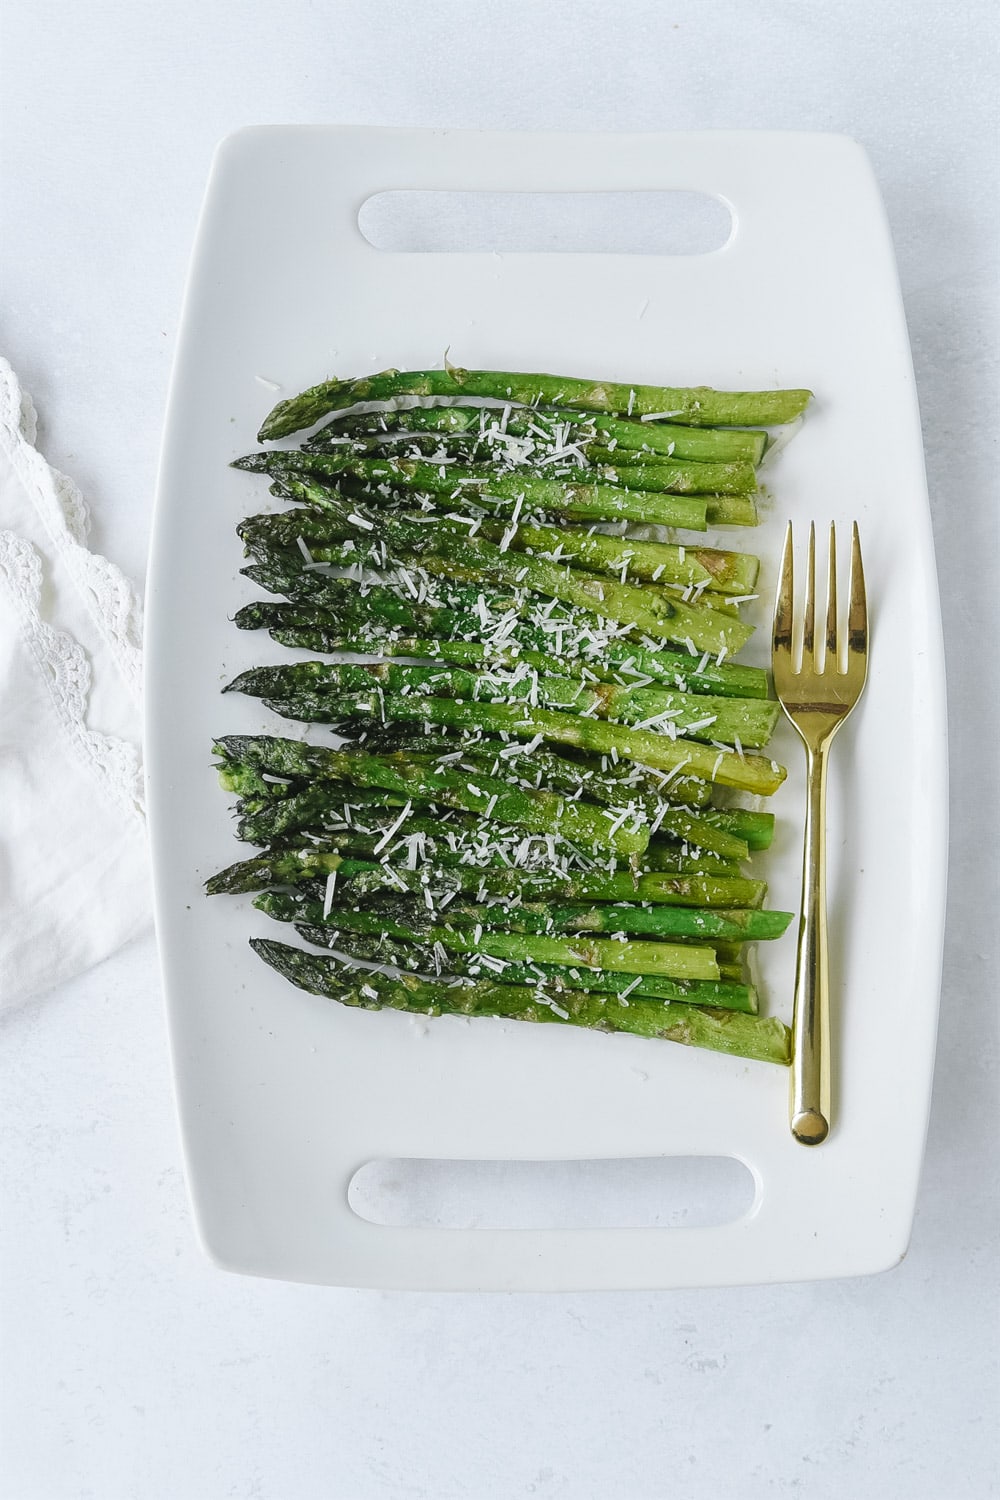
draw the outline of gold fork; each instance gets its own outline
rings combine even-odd
[[[801,905],[792,1029],[790,1119],[792,1133],[801,1144],[817,1145],[827,1137],[830,1126],[830,1029],[826,879],[826,768],[831,741],[861,696],[867,676],[868,636],[866,595],[857,523],[853,524],[846,646],[843,650],[838,630],[835,526],[830,527],[825,645],[822,667],[816,657],[815,524],[810,525],[802,632],[801,668],[795,671],[792,640],[794,615],[792,525],[787,528],[773,619],[772,668],[777,699],[806,747],[807,792]]]

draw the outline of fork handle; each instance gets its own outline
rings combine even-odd
[[[803,861],[802,904],[798,938],[794,1006],[792,1026],[790,1120],[792,1134],[803,1145],[818,1145],[828,1136],[830,1117],[830,1031],[826,881],[826,780],[828,740],[816,750],[807,749],[807,802]]]

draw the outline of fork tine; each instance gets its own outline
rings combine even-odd
[[[826,659],[827,667],[839,670],[838,633],[837,569],[836,560],[836,536],[835,523],[831,523],[830,529],[827,592],[826,643]]]
[[[792,525],[789,521],[787,526],[780,568],[773,621],[772,645],[775,650],[791,651],[793,614],[793,548]]]
[[[867,649],[867,607],[865,582],[858,527],[854,521],[852,535],[852,549],[850,579],[850,598],[848,620],[848,653],[864,654]]]
[[[813,666],[815,635],[816,594],[815,583],[815,523],[810,523],[807,553],[807,570],[803,619],[802,662],[803,669]]]

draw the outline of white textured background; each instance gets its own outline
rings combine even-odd
[[[137,577],[143,568],[162,411],[183,280],[210,155],[219,137],[246,123],[286,121],[579,129],[780,128],[846,131],[865,143],[881,181],[896,239],[922,404],[948,645],[954,791],[952,877],[939,1061],[924,1181],[911,1252],[899,1270],[869,1281],[693,1294],[480,1297],[340,1292],[245,1280],[209,1268],[194,1245],[180,1167],[153,944],[148,939],[5,1021],[2,1053],[4,1116],[2,1494],[5,1500],[508,1500],[531,1495],[562,1500],[765,1500],[983,1500],[1000,1492],[997,1475],[996,822],[992,796],[997,728],[996,40],[993,5],[784,0],[665,3],[319,3],[247,4],[232,0],[8,0],[3,17],[3,349],[40,405],[44,451],[78,480],[93,503],[96,544]]]

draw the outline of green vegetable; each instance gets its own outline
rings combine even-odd
[[[339,601],[334,605],[258,602],[240,608],[234,621],[240,629],[268,629],[273,638],[286,645],[330,653],[339,651],[370,655],[424,657],[463,664],[495,663],[512,666],[523,659],[545,671],[558,665],[563,671],[618,682],[637,677],[670,684],[681,691],[750,698],[767,698],[767,676],[763,670],[728,662],[718,664],[707,657],[668,649],[651,649],[622,638],[593,642],[593,654],[552,656],[551,650],[563,651],[565,637],[557,630],[543,631],[525,620],[509,620],[498,645],[467,639],[464,633],[425,638],[394,633],[394,627],[379,620],[385,598],[381,589],[372,587],[365,596],[344,586],[344,595],[351,593],[351,604],[341,616]],[[447,630],[449,625],[471,633],[483,627],[477,617],[443,609],[431,611]],[[547,623],[559,626],[560,615],[553,611]],[[566,635],[572,634],[574,623],[566,624]],[[370,614],[365,603],[371,599]]]
[[[440,920],[450,928],[549,935],[560,932],[622,934],[673,940],[690,939],[699,943],[714,943],[718,940],[741,943],[756,940],[771,940],[783,935],[794,913],[755,909],[724,909],[665,904],[647,906],[602,902],[532,902],[522,899],[517,905],[506,898],[487,905],[464,906],[456,902],[448,905]],[[379,918],[389,914],[403,925],[411,925],[426,907],[414,895],[385,893],[376,898]],[[356,911],[346,917],[340,906],[329,918],[335,925],[355,920]]]
[[[676,1001],[756,1014],[759,1003],[754,986],[734,981],[682,981],[653,976],[635,976],[586,968],[567,968],[556,965],[517,963],[486,959],[480,955],[446,954],[444,958],[420,945],[383,934],[360,934],[296,923],[295,930],[305,941],[362,960],[437,975],[445,965],[450,975],[475,978],[484,977],[493,982],[545,987],[550,994],[569,989],[624,996],[624,1003],[630,1003],[631,998]]]
[[[519,704],[471,703],[436,697],[419,698],[385,694],[376,689],[370,693],[339,696],[302,692],[288,699],[263,699],[266,704],[284,717],[333,725],[345,723],[353,717],[380,715],[383,719],[426,724],[454,730],[478,730],[530,740],[539,735],[546,740],[600,755],[610,755],[662,771],[691,776],[760,795],[771,795],[785,779],[785,769],[763,756],[738,754],[684,738],[673,739],[652,731]]]
[[[639,688],[609,683],[588,684],[576,678],[539,673],[528,661],[512,671],[475,672],[444,663],[423,666],[391,662],[364,664],[309,661],[251,669],[242,673],[223,689],[265,698],[293,699],[299,693],[312,694],[366,692],[376,684],[392,694],[429,694],[479,702],[526,702],[581,715],[641,726],[654,719],[674,733],[706,741],[760,748],[771,739],[779,706],[770,700],[729,698],[687,694],[664,688]]]
[[[638,540],[626,535],[606,535],[584,527],[564,527],[521,521],[513,528],[485,520],[475,533],[496,544],[507,538],[507,547],[515,551],[533,551],[547,559],[621,575],[624,571],[634,579],[743,596],[753,594],[760,566],[757,558],[745,553]],[[341,557],[369,561],[375,566],[384,566],[383,539],[378,535],[356,537],[357,527],[340,518],[335,504],[324,510],[305,509],[252,516],[240,524],[237,531],[251,553],[267,555],[268,550],[300,548],[304,542],[316,560],[339,562]],[[442,514],[434,523],[442,532],[470,536],[470,523]],[[333,549],[330,544],[351,540],[349,549]],[[420,522],[420,516],[406,516],[401,519]]]
[[[465,537],[439,529],[432,518],[413,519],[386,514],[376,520],[373,513],[338,502],[338,517],[357,530],[377,531],[394,553],[407,552],[420,557],[425,567],[434,565],[463,586],[459,599],[471,595],[472,608],[478,607],[478,595],[466,586],[469,579],[482,580],[495,589],[498,584],[514,590],[527,589],[624,625],[654,639],[688,644],[691,651],[733,653],[749,640],[753,629],[721,611],[694,607],[679,600],[669,600],[663,591],[632,585],[523,554],[514,554],[477,537]],[[323,603],[325,594],[338,599],[342,593],[327,586],[343,580],[318,580],[316,573],[305,573],[297,589]],[[260,572],[248,568],[247,574],[262,582]]]
[[[347,856],[340,850],[303,847],[275,850],[229,867],[205,882],[208,894],[234,894],[260,890],[276,885],[298,885],[336,873],[339,885],[346,884],[353,899],[381,892],[421,893],[426,889],[439,894],[474,893],[479,901],[491,896],[517,897],[527,902],[558,898],[584,902],[638,902],[694,907],[758,906],[764,894],[764,883],[738,877],[709,874],[671,875],[658,874],[638,875],[623,871],[612,874],[560,874],[553,870],[538,873],[516,868],[485,868],[425,865],[413,870]]]
[[[215,744],[215,753],[245,762],[273,774],[343,780],[362,786],[375,786],[479,813],[484,817],[534,832],[555,834],[625,856],[642,852],[650,838],[647,830],[630,819],[615,830],[604,813],[584,803],[575,804],[545,790],[527,791],[483,775],[471,782],[466,774],[426,767],[401,756],[371,756],[355,750],[349,753],[268,736],[222,736]]]
[[[529,933],[463,930],[449,924],[447,911],[436,920],[430,913],[413,910],[404,922],[377,910],[354,910],[339,906],[323,917],[323,902],[281,892],[264,892],[254,898],[253,906],[278,920],[328,926],[332,929],[376,934],[384,932],[407,941],[438,942],[446,950],[524,962],[542,962],[570,967],[581,965],[624,973],[657,975],[676,979],[718,980],[719,965],[713,947],[692,943],[634,940],[625,942],[581,934],[557,936]]]
[[[268,474],[282,479],[293,497],[318,499],[317,489],[294,488],[295,475],[320,475],[332,479],[344,477],[364,484],[369,502],[377,502],[382,486],[387,494],[398,488],[476,502],[486,497],[524,503],[530,508],[558,513],[571,519],[599,521],[629,520],[704,530],[706,526],[706,502],[689,489],[697,482],[707,487],[698,494],[725,492],[730,469],[738,468],[742,479],[742,466],[691,465],[714,472],[692,476],[677,467],[674,492],[658,492],[655,485],[631,489],[611,470],[606,480],[574,482],[521,471],[495,474],[491,471],[403,458],[363,458],[350,454],[314,454],[274,449],[237,458],[232,467],[251,472]]]
[[[278,599],[243,605],[234,623],[313,656],[251,667],[228,684],[286,718],[330,727],[340,748],[266,735],[227,735],[216,744],[220,782],[236,798],[237,834],[257,851],[206,880],[209,894],[253,894],[253,904],[333,957],[254,939],[254,950],[295,984],[355,1006],[545,1020],[677,1040],[783,1064],[789,1059],[787,1028],[757,1015],[758,995],[743,973],[745,944],[782,936],[792,915],[764,908],[765,884],[743,873],[742,862],[772,841],[773,815],[712,803],[716,786],[769,796],[786,773],[763,754],[778,716],[764,672],[731,660],[752,635],[738,611],[756,592],[759,559],[636,528],[756,525],[756,469],[769,439],[761,427],[795,419],[810,400],[808,391],[724,392],[447,368],[327,382],[278,405],[260,429],[264,441],[331,419],[297,448],[249,454],[234,467],[268,475],[281,511],[248,517],[238,528],[248,559],[243,572]],[[351,968],[338,956],[423,972],[394,976]],[[397,409],[399,397],[450,403]]]
[[[313,387],[294,398],[278,403],[262,425],[258,437],[262,441],[280,438],[312,425],[331,412],[369,401],[388,401],[402,395],[484,397],[527,405],[547,404],[635,417],[657,414],[679,425],[706,426],[766,426],[789,422],[803,412],[812,394],[808,391],[722,392],[705,387],[681,388],[602,382],[554,375],[449,369],[409,372],[390,370],[358,380],[331,380]]]
[[[260,957],[298,987],[351,1006],[373,1009],[389,1008],[425,1015],[495,1016],[537,1022],[559,1022],[607,1031],[617,1031],[704,1047],[741,1057],[787,1065],[789,1058],[789,1035],[781,1021],[728,1011],[642,1000],[620,1005],[618,996],[604,996],[582,991],[561,991],[549,996],[544,989],[495,984],[482,980],[456,985],[440,981],[421,980],[412,975],[393,978],[373,972],[362,973],[337,961],[269,940],[251,939],[251,945]]]
[[[537,407],[530,409],[448,405],[387,410],[337,416],[301,446],[313,451],[339,447],[346,441],[360,441],[370,447],[391,446],[394,440],[443,443],[448,451],[472,451],[500,462],[510,461],[509,437],[534,439],[536,453],[554,454],[572,444],[587,458],[596,462],[595,448],[619,456],[626,450],[637,460],[662,457],[724,462],[743,459],[758,465],[767,446],[767,432],[711,428],[693,428],[659,422],[634,421],[599,413]]]

